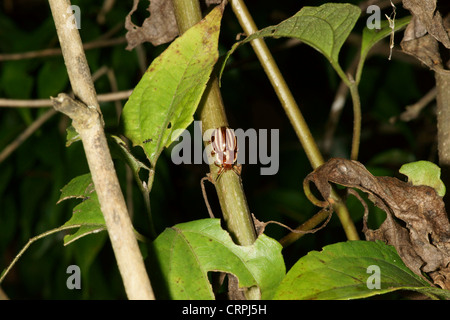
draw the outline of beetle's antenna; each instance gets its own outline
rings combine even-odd
[[[208,210],[209,215],[211,218],[215,218],[215,217],[209,204],[209,203],[204,185],[204,180],[210,181],[210,182],[214,184],[209,174],[201,179],[201,184],[202,192],[204,199],[206,205]]]
[[[332,210],[328,211],[328,208],[324,208],[317,214],[319,214],[323,211],[327,211],[329,212],[327,220],[319,227],[316,228],[311,230],[300,230],[299,228],[295,229],[293,229],[277,221],[272,221],[264,222],[257,220],[255,216],[252,214],[255,226],[257,230],[258,235],[264,233],[265,228],[268,224],[273,223],[271,224],[276,224],[287,229],[291,232],[293,233],[304,234],[314,233],[320,230],[326,226],[330,220],[332,216],[333,211]]]

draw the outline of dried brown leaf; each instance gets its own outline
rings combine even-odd
[[[435,38],[428,34],[423,36],[412,40],[406,41],[403,39],[401,43],[402,50],[407,53],[416,57],[420,61],[427,66],[432,69],[439,68],[443,68],[443,64],[439,50],[439,45]],[[405,36],[406,37],[408,30],[405,30]],[[410,32],[414,32],[413,30]]]
[[[411,23],[408,28],[414,29],[415,36],[414,38],[422,37],[427,32],[433,36],[436,40],[440,42],[446,47],[450,49],[450,37],[445,28],[441,14],[437,9],[437,0],[403,0],[404,7],[410,11],[415,19],[414,18],[415,24]]]
[[[148,10],[150,12],[150,16],[145,19],[141,27],[136,26],[131,20],[131,16],[137,9],[139,0],[134,0],[132,9],[127,16],[125,22],[125,27],[128,31],[126,37],[128,43],[127,50],[131,50],[140,44],[145,42],[149,42],[156,46],[162,44],[172,41],[178,34],[178,29],[174,11],[172,4],[172,1],[162,0],[151,0]]]
[[[331,189],[330,182],[352,188],[356,188],[368,194],[371,201],[377,206],[386,212],[387,216],[385,220],[377,230],[370,230],[367,225],[368,211],[365,203],[364,226],[363,231],[368,241],[382,240],[395,247],[403,261],[412,271],[421,276],[426,272],[433,280],[434,284],[438,285],[445,289],[450,289],[450,225],[442,199],[433,188],[426,186],[416,186],[391,177],[375,177],[359,162],[345,159],[333,158],[315,170],[304,179],[314,183],[324,199],[323,206],[327,205],[332,209],[330,197]],[[356,196],[362,201],[360,197],[353,191]]]
[[[414,56],[423,63],[432,69],[439,69],[450,67],[445,65],[447,61],[443,61],[441,53],[439,49],[439,43],[450,50],[450,35],[448,25],[450,21],[450,15],[446,15],[442,9],[442,15],[437,6],[437,0],[403,0],[404,7],[412,13],[412,18],[411,22],[406,29],[401,44],[403,51]]]

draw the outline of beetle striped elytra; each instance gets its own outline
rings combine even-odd
[[[236,163],[238,150],[237,138],[236,137],[233,130],[227,127],[221,127],[213,130],[211,137],[211,146],[212,148],[211,155],[214,159],[214,164],[220,168],[217,176],[216,181],[218,181],[221,176],[224,172],[228,170],[233,170],[239,177],[241,173],[241,165]]]

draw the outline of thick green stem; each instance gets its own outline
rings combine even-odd
[[[251,245],[255,242],[257,237],[250,211],[248,207],[247,202],[240,177],[230,170],[224,172],[219,180],[215,184],[216,190],[222,211],[223,218],[226,223],[228,231],[238,245]],[[203,133],[207,130],[229,125],[228,123],[218,82],[217,77],[213,76],[209,82],[198,111],[202,125],[202,129]],[[202,17],[198,0],[172,0],[176,14],[177,24],[181,34],[198,22]],[[257,299],[260,297],[259,288],[253,287],[246,290],[245,294],[248,299]],[[211,175],[213,179],[217,177],[218,169],[213,162],[210,166]]]
[[[215,186],[223,217],[226,223],[228,230],[235,242],[241,245],[252,245],[257,237],[250,211],[248,207],[247,202],[240,177],[233,170],[228,170],[223,172],[219,180],[215,182]],[[202,124],[202,128],[203,134],[206,130],[224,126],[228,126],[217,78],[215,77],[209,83],[202,102],[198,111]],[[213,162],[210,166],[210,172],[213,179],[216,179],[219,169]]]
[[[237,174],[230,170],[224,172],[219,180],[215,184],[216,189],[221,207],[223,217],[227,225],[228,230],[236,242],[241,245],[252,245],[256,239],[256,234],[240,178]],[[202,122],[202,129],[203,133],[207,130],[229,125],[228,123],[217,79],[214,75],[209,82],[202,101],[199,108],[198,113]],[[198,22],[202,17],[198,0],[172,0],[176,14],[177,23],[181,34]],[[218,167],[211,163],[210,168],[213,179],[217,177]]]
[[[302,145],[313,168],[316,168],[325,162],[305,121],[303,116],[294,98],[263,39],[255,39],[250,42],[274,89],[294,129]],[[334,206],[348,239],[358,241],[359,237],[353,222],[350,218],[347,208],[337,194],[333,191],[332,197],[336,202]],[[242,28],[247,35],[252,34],[258,30],[243,0],[230,0],[233,10]]]

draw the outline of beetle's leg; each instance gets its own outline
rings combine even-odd
[[[217,176],[215,180],[215,182],[218,182],[220,178],[224,171],[225,171],[223,166],[219,166],[220,168],[217,174]]]
[[[233,164],[233,171],[239,176],[241,176],[242,170],[242,165],[238,163],[237,162],[234,166]]]

